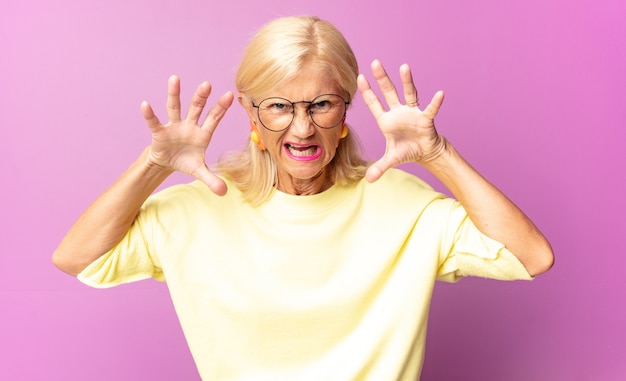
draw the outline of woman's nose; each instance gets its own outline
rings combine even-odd
[[[306,138],[312,136],[315,132],[315,126],[312,121],[311,114],[310,116],[308,107],[294,107],[294,117],[290,129],[294,135],[300,138]]]

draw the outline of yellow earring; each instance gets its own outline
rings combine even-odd
[[[349,132],[349,130],[346,124],[344,123],[342,126],[341,139],[342,139],[346,138]]]
[[[255,143],[258,146],[259,150],[263,151],[267,149],[266,148],[262,141],[258,131],[257,130],[253,122],[254,121],[250,121],[250,127],[251,125],[250,132],[250,137],[251,141]]]

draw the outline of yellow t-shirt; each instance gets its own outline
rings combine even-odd
[[[483,235],[475,228],[458,202],[434,191],[422,181],[394,168],[373,184],[363,181],[351,186],[335,186],[320,194],[309,196],[294,196],[275,191],[269,201],[256,208],[243,202],[240,192],[230,183],[228,195],[218,198],[201,182],[171,187],[148,199],[127,235],[115,248],[94,262],[78,276],[81,281],[94,287],[108,287],[152,277],[166,281],[182,327],[200,374],[205,380],[416,380],[423,362],[427,315],[435,280],[455,281],[464,276],[480,276],[501,279],[531,279],[524,267],[503,245]]]

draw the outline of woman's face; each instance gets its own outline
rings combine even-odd
[[[290,125],[287,115],[287,128],[277,132],[265,128],[259,119],[259,109],[254,107],[250,104],[244,104],[263,144],[276,163],[278,178],[278,189],[287,193],[301,194],[318,193],[326,189],[332,185],[324,169],[331,161],[335,155],[340,139],[343,122],[342,118],[334,128],[322,128],[316,125],[307,111],[310,103],[296,103],[300,101],[310,101],[323,94],[338,94],[346,100],[347,96],[334,82],[324,70],[313,64],[309,64],[295,78],[284,85],[276,86],[252,101],[258,106],[264,99],[272,97],[280,97],[295,103],[295,115]],[[285,105],[271,101],[263,103],[273,108],[281,108]],[[261,114],[265,126],[272,127],[266,118]],[[323,98],[319,98],[323,101],[317,105],[323,105],[328,102]],[[311,109],[315,113],[315,104]],[[321,117],[316,116],[318,123]],[[287,108],[292,106],[287,102]]]

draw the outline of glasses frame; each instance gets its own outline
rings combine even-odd
[[[266,129],[273,132],[280,132],[285,130],[289,128],[292,124],[295,117],[296,111],[296,104],[301,104],[303,103],[308,104],[307,109],[307,113],[313,123],[318,127],[324,129],[331,129],[336,127],[342,123],[345,119],[347,112],[348,107],[351,103],[350,99],[346,100],[345,98],[338,94],[322,94],[317,96],[310,101],[300,101],[292,102],[291,100],[281,97],[269,97],[264,99],[257,104],[254,103],[254,100],[251,101],[253,107],[257,109],[257,116],[260,122],[263,126]],[[292,118],[290,122],[284,128],[277,130],[271,129],[264,124],[261,118],[260,113],[260,105],[268,99],[280,99],[286,101],[292,105]],[[314,104],[317,99],[324,96],[330,96],[328,95],[336,96],[340,98],[343,102],[345,106],[343,114],[338,123],[333,126],[329,127],[324,127],[317,124],[314,119],[313,116],[314,113],[311,110],[311,105]]]

